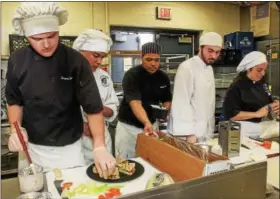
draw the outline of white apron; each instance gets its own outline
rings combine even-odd
[[[270,132],[268,131],[272,129],[269,127],[278,127],[278,135],[279,133],[279,122],[273,121],[263,121],[259,123],[250,122],[246,121],[236,121],[241,124],[241,137],[252,137],[256,136],[259,137],[259,136],[264,134],[265,133],[267,137],[272,137],[268,135],[271,134],[275,133],[273,132]],[[271,130],[273,131],[273,129]]]
[[[136,156],[136,146],[137,138],[138,134],[143,132],[143,129],[118,121],[117,127],[116,128],[115,147],[115,151],[116,157],[120,156],[120,157],[128,159],[135,158]],[[157,125],[156,121],[153,125],[153,129],[157,129]]]
[[[44,172],[52,171],[55,168],[64,169],[77,167],[81,166],[85,166],[85,162],[83,156],[82,143],[80,139],[79,140],[72,144],[61,147],[45,146],[28,143],[28,150],[33,163],[39,165],[43,167]],[[28,161],[26,157],[24,158],[19,158],[18,168],[19,170],[28,166]]]

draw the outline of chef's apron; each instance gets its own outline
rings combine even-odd
[[[251,122],[245,121],[238,121],[241,125],[241,137],[245,136],[246,137],[252,137],[256,136],[258,137],[268,129],[270,125],[274,125],[274,126],[279,124],[279,122],[271,121],[265,121],[258,123]]]
[[[136,156],[136,146],[137,138],[138,134],[143,132],[143,129],[118,121],[117,127],[116,128],[115,147],[115,151],[116,157],[120,156],[120,157],[128,159],[135,158]],[[155,122],[153,125],[153,129],[157,129],[158,127],[157,123]]]
[[[93,157],[93,139],[91,137],[83,135],[82,137],[83,153],[86,165],[89,165],[93,163],[94,162]],[[106,121],[105,130],[105,143],[107,151],[112,154],[112,142],[110,134],[108,130],[108,125],[109,125]]]
[[[65,169],[77,167],[81,166],[85,166],[85,163],[83,155],[82,146],[82,142],[80,138],[79,140],[72,144],[60,147],[48,146],[39,145],[33,144],[29,142],[28,145],[28,150],[33,163],[39,165],[43,167],[44,172],[48,172],[53,170],[54,168]],[[26,156],[21,155],[19,159],[18,168],[19,170],[23,168],[28,167],[29,164],[27,159]]]

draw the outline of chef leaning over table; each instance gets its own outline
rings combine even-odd
[[[31,46],[15,51],[10,57],[8,64],[6,94],[8,106],[8,115],[11,126],[11,135],[8,142],[8,146],[11,151],[22,151],[23,149],[15,130],[13,122],[17,121],[21,127],[21,131],[27,144],[30,155],[34,163],[41,165],[46,172],[56,167],[61,169],[82,166],[85,164],[83,155],[81,138],[83,129],[83,122],[80,108],[80,104],[88,116],[89,125],[94,141],[93,157],[98,166],[98,172],[105,178],[111,173],[115,165],[115,160],[111,154],[107,151],[104,142],[104,118],[102,114],[103,106],[96,83],[87,60],[79,53],[75,50],[60,43],[59,42],[59,26],[66,23],[68,15],[68,11],[50,2],[25,2],[20,5],[13,16],[12,23],[17,33],[26,36]]]
[[[117,114],[117,108],[119,104],[119,101],[114,90],[113,83],[108,73],[101,69],[99,67],[102,61],[107,55],[109,51],[112,44],[111,38],[99,30],[87,29],[80,34],[73,44],[73,48],[80,52],[89,62],[99,90],[103,105],[103,109],[102,113],[105,118],[105,141],[106,147],[109,152],[112,152],[112,143],[110,135],[108,129],[108,122],[112,122],[116,118]],[[88,123],[85,112],[83,111],[84,126],[83,147],[85,160],[87,164],[93,163],[92,148],[92,140],[90,131],[88,127]]]
[[[223,115],[226,120],[232,119],[241,123],[241,133],[244,135],[250,136],[258,135],[262,132],[262,128],[261,123],[262,119],[269,115],[269,110],[271,107],[271,113],[272,113],[279,117],[279,101],[273,98],[269,90],[267,85],[264,81],[264,77],[268,64],[265,54],[261,52],[257,51],[253,51],[245,56],[238,66],[237,71],[238,75],[233,81],[228,90],[225,99],[223,106]]]
[[[123,79],[123,85],[124,97],[121,103],[118,116],[118,123],[116,128],[115,149],[116,155],[126,158],[133,158],[136,156],[135,151],[137,136],[140,132],[153,133],[155,125],[155,118],[152,117],[152,109],[151,105],[157,105],[162,102],[164,108],[169,109],[171,105],[171,99],[170,82],[167,74],[160,70],[160,62],[161,46],[152,42],[142,45],[142,64],[132,68],[127,71]]]
[[[186,138],[188,142],[193,143],[212,136],[214,129],[215,121],[214,117],[215,107],[215,84],[213,70],[211,65],[218,59],[221,51],[223,41],[221,36],[214,32],[209,32],[201,35],[199,42],[199,54],[181,63],[177,71],[175,79],[170,119],[168,124],[170,133],[176,136]]]

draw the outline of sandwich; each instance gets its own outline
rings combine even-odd
[[[131,163],[127,160],[125,160],[117,164],[117,166],[119,170],[120,173],[131,176],[132,175],[135,173],[135,165],[136,167],[135,163]]]
[[[117,167],[113,170],[115,171],[109,176],[108,175],[108,179],[113,180],[120,179],[119,169]],[[93,173],[97,174],[98,173],[95,165],[93,168]]]

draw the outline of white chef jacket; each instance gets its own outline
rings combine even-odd
[[[100,95],[103,105],[112,109],[113,113],[114,114],[110,117],[105,117],[105,144],[107,149],[111,154],[112,150],[112,142],[110,134],[108,128],[108,122],[111,122],[116,118],[118,111],[117,109],[119,105],[119,101],[116,95],[115,91],[113,87],[113,83],[108,73],[103,70],[99,68],[97,68],[93,73],[94,76],[99,90]],[[83,149],[85,161],[87,165],[90,164],[94,161],[93,158],[92,153],[93,147],[92,142],[92,138],[87,136],[83,136],[82,139]],[[88,122],[87,118],[87,114],[85,112],[81,112],[83,113],[83,118],[84,122]]]
[[[173,98],[172,102],[171,113],[169,122],[168,127],[169,132],[177,136],[184,136],[193,134],[200,138],[203,137],[210,137],[213,135],[215,122],[215,83],[213,70],[211,66],[205,64],[199,56],[195,56],[180,64],[176,74],[174,86]]]
[[[113,111],[113,115],[110,117],[105,117],[106,124],[108,122],[112,122],[116,118],[118,111],[117,109],[119,105],[119,101],[115,92],[111,78],[107,72],[99,68],[97,68],[93,73],[94,76],[98,87],[103,106],[109,107]],[[87,121],[87,117],[86,113],[83,112],[83,118],[86,123]]]

